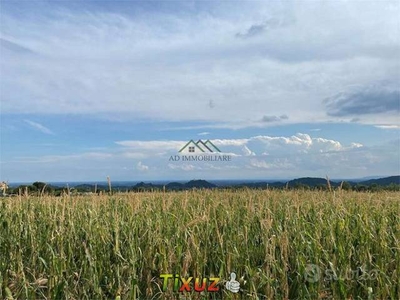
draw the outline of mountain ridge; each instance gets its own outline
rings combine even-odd
[[[289,180],[278,180],[274,181],[268,180],[263,181],[261,180],[253,181],[249,180],[241,182],[240,180],[232,181],[221,181],[215,182],[199,179],[192,180],[185,182],[174,181],[162,183],[155,183],[142,181],[135,184],[127,182],[123,184],[112,185],[112,190],[127,191],[131,190],[136,191],[153,190],[157,189],[172,190],[204,189],[227,188],[255,188],[259,189],[272,188],[322,188],[327,187],[327,179],[318,177],[302,177]],[[361,181],[355,180],[340,180],[334,179],[329,181],[331,187],[339,187],[342,183],[346,185],[346,188],[356,187],[362,190],[375,186],[388,187],[392,185],[400,185],[400,175],[391,176]],[[99,184],[91,183],[82,183],[74,185],[62,185],[61,183],[55,184],[50,183],[45,186],[54,189],[67,188],[84,192],[89,192],[105,190],[109,189],[108,185],[103,183]],[[9,187],[14,189],[28,187],[37,184],[35,183],[31,185],[27,184],[17,186],[15,185]]]

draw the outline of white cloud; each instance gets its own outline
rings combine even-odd
[[[145,166],[140,160],[137,164],[136,169],[140,171],[145,171],[149,170],[149,168],[146,164]]]
[[[286,169],[290,169],[294,167],[294,165],[290,163],[288,159],[277,159],[271,162],[267,162],[266,160],[256,159],[251,159],[250,162],[250,166],[263,169],[280,169],[278,170]]]
[[[376,128],[385,129],[400,129],[400,125],[379,125],[375,126]]]
[[[36,174],[40,175],[53,174],[52,181],[73,178],[87,178],[105,178],[108,174],[115,180],[123,180],[127,178],[134,180],[148,180],[164,178],[173,180],[198,178],[207,179],[218,179],[287,178],[303,176],[324,176],[328,174],[331,178],[338,177],[362,177],[368,174],[377,174],[390,175],[397,174],[399,169],[398,154],[398,140],[372,147],[366,147],[356,141],[348,144],[344,144],[338,141],[321,138],[301,133],[291,136],[255,136],[243,139],[227,139],[211,140],[224,152],[221,154],[232,153],[232,160],[228,162],[197,162],[169,161],[170,155],[178,155],[178,148],[184,145],[187,141],[126,141],[116,144],[121,146],[107,152],[86,152],[67,155],[30,157],[20,158],[13,160],[2,160],[2,171],[12,178],[14,173],[22,174],[27,167]],[[161,145],[167,149],[162,155],[159,150]],[[55,172],[64,175],[54,175]]]
[[[39,123],[31,121],[32,120],[24,120],[24,122],[28,124],[32,128],[45,134],[51,135],[55,135],[54,134],[50,129]]]
[[[353,148],[359,148],[363,147],[363,145],[359,143],[351,143],[350,148],[350,149]]]
[[[211,133],[209,132],[202,132],[197,134],[200,136],[203,136],[208,135]]]
[[[5,51],[0,63],[1,70],[2,112],[60,114],[69,113],[106,115],[129,119],[136,118],[166,121],[202,121],[206,126],[235,128],[250,126],[271,126],[270,122],[261,122],[264,116],[291,116],[283,119],[285,123],[338,121],[349,121],[352,117],[328,116],[323,100],[341,93],[350,95],[355,87],[359,88],[386,81],[392,86],[397,84],[399,61],[398,19],[399,7],[397,2],[279,2],[227,3],[208,5],[206,9],[177,15],[164,12],[145,11],[139,16],[131,17],[123,13],[87,12],[75,11],[49,6],[41,17],[17,17],[6,10],[1,11],[2,23],[1,34],[3,39],[15,45]],[[389,112],[359,116],[359,122],[380,125],[383,121],[398,124],[397,115]],[[244,38],[238,37],[237,33],[250,36]],[[22,48],[28,51],[15,51]]]
[[[255,154],[254,152],[250,150],[247,146],[243,146],[242,150],[243,154],[243,155],[248,156],[254,156]]]
[[[307,157],[307,159],[312,159],[312,155],[328,155],[335,153],[350,151],[354,149],[362,149],[364,145],[354,142],[347,146],[342,144],[338,141],[314,137],[307,134],[299,133],[290,137],[260,136],[256,136],[245,139],[220,139],[210,140],[223,152],[215,154],[224,155],[232,155],[234,163],[247,164],[254,167],[262,161],[268,161],[268,167],[276,166],[282,163],[282,159],[286,158],[291,159],[295,157]],[[15,161],[24,162],[33,162],[42,163],[78,161],[83,159],[87,161],[115,161],[124,162],[132,160],[136,162],[136,168],[139,170],[147,170],[150,163],[155,166],[164,164],[169,160],[170,156],[177,155],[179,149],[185,145],[188,141],[117,141],[116,144],[122,147],[111,152],[87,152],[65,155],[49,155],[37,157],[20,157]],[[273,164],[271,160],[275,160]]]
[[[168,168],[169,168],[173,170],[177,170],[192,171],[196,169],[202,169],[191,164],[184,164],[180,165],[168,164]]]
[[[211,140],[224,154],[228,153],[237,156],[246,156],[265,155],[266,152],[269,155],[295,153],[321,153],[335,151],[342,151],[353,148],[362,147],[360,143],[354,143],[348,146],[344,146],[338,141],[315,137],[312,137],[307,134],[299,133],[290,137],[262,136],[256,136],[245,139],[215,139]],[[175,155],[188,141],[178,141],[174,140],[166,141],[126,141],[117,141],[116,144],[129,148],[129,152],[124,152],[124,156],[134,158],[152,157],[166,155]]]

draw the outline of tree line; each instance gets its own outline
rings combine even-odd
[[[186,184],[177,184],[157,185],[140,183],[133,186],[119,186],[112,189],[112,193],[119,192],[133,192],[156,191],[176,191],[194,189],[216,189],[237,190],[245,188],[255,189],[294,190],[314,190],[321,191],[341,189],[347,191],[368,192],[391,191],[400,191],[400,184],[392,183],[388,185],[380,185],[375,183],[368,185],[360,183],[354,184],[344,181],[337,185],[324,184],[310,185],[304,183],[286,184],[277,185],[265,183],[242,184],[219,186],[211,184],[203,180],[196,182],[192,181]],[[10,187],[6,190],[8,195],[50,195],[54,196],[71,195],[97,194],[110,193],[109,187],[105,185],[94,185],[84,184],[72,187],[63,187],[55,186],[42,182],[35,182],[29,185],[20,185],[16,187]]]

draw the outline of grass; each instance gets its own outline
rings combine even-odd
[[[302,191],[259,191],[246,189],[241,191],[204,190],[206,191],[127,193],[100,196],[28,197],[0,198],[0,299],[275,299],[400,299],[400,194],[393,192],[367,193],[338,191],[330,192]],[[166,292],[161,291],[163,273],[197,277],[221,277],[220,291],[215,293],[175,293],[171,284]],[[224,290],[224,281],[231,271],[236,271],[243,290],[237,295]]]

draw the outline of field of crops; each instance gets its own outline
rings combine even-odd
[[[206,190],[207,191],[126,193],[121,194],[53,197],[18,197],[0,198],[0,299],[396,299],[400,299],[400,194],[393,192],[368,193],[337,191],[327,192],[305,191],[266,191],[246,190],[238,191]],[[183,277],[220,277],[218,292],[195,292],[175,292],[172,278],[164,292],[162,274],[178,274]],[[235,272],[242,291],[236,294],[225,290],[225,280],[229,279],[230,272]]]

